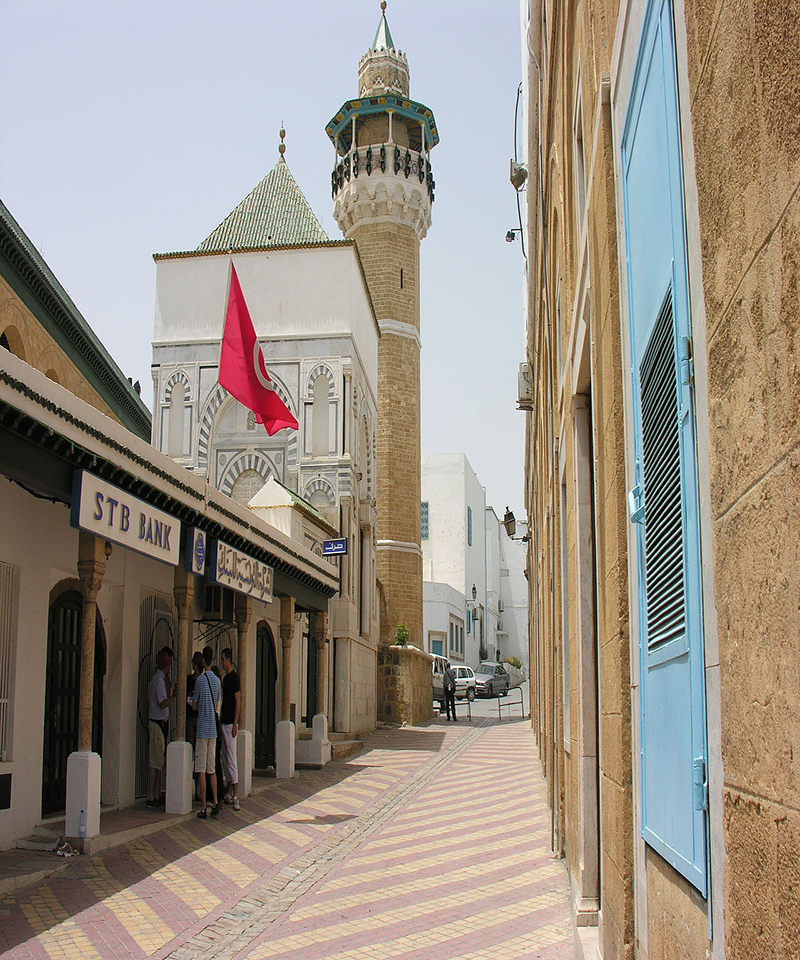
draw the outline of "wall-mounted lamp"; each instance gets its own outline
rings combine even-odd
[[[521,233],[521,228],[513,228],[508,230],[505,236],[505,240],[509,243],[513,242],[516,238],[516,234]]]
[[[515,537],[514,534],[516,530],[516,520],[513,512],[507,507],[504,515],[503,522],[508,537],[513,540],[524,542],[528,542],[530,540],[528,533],[521,537]]]
[[[510,160],[510,173],[509,178],[512,185],[516,191],[519,191],[525,183],[528,177],[528,171],[526,165],[514,160]]]
[[[477,589],[475,584],[473,584],[472,589],[472,598],[474,602],[477,598]]]

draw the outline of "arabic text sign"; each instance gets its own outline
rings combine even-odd
[[[342,555],[347,554],[347,539],[345,538],[323,541],[322,546],[322,550],[323,556]]]
[[[273,596],[273,568],[220,541],[216,541],[212,547],[211,555],[210,574],[213,581],[266,603],[272,602]]]

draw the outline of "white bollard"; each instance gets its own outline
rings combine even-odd
[[[239,778],[238,793],[240,799],[249,796],[252,791],[253,747],[253,737],[251,731],[239,729],[237,734],[236,743],[238,774]]]
[[[276,779],[291,779],[295,773],[295,724],[291,721],[281,721],[277,724],[276,735]]]
[[[97,753],[76,751],[69,755],[67,762],[67,784],[65,836],[71,839],[88,840],[99,835],[100,830],[101,782],[101,758]]]
[[[166,813],[185,814],[191,812],[194,783],[193,782],[193,751],[190,743],[183,741],[171,741],[167,747],[166,782]]]

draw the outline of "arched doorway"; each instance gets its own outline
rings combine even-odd
[[[260,621],[257,626],[256,647],[256,709],[254,739],[254,768],[262,770],[275,765],[276,701],[277,663],[274,639],[270,626],[264,621]]]
[[[43,750],[42,796],[42,815],[63,811],[66,805],[67,758],[78,747],[78,734],[83,598],[77,590],[69,590],[60,594],[51,604],[48,623],[48,645],[45,690],[45,708]],[[102,750],[103,697],[103,681],[105,673],[105,643],[101,617],[98,610],[95,633],[94,691],[92,718],[92,750],[99,754]]]

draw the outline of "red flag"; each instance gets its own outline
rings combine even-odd
[[[219,382],[227,391],[255,414],[257,422],[263,423],[270,437],[283,428],[298,429],[298,423],[278,395],[266,369],[263,357],[244,298],[235,268],[231,262],[230,289],[221,351],[219,371]]]

